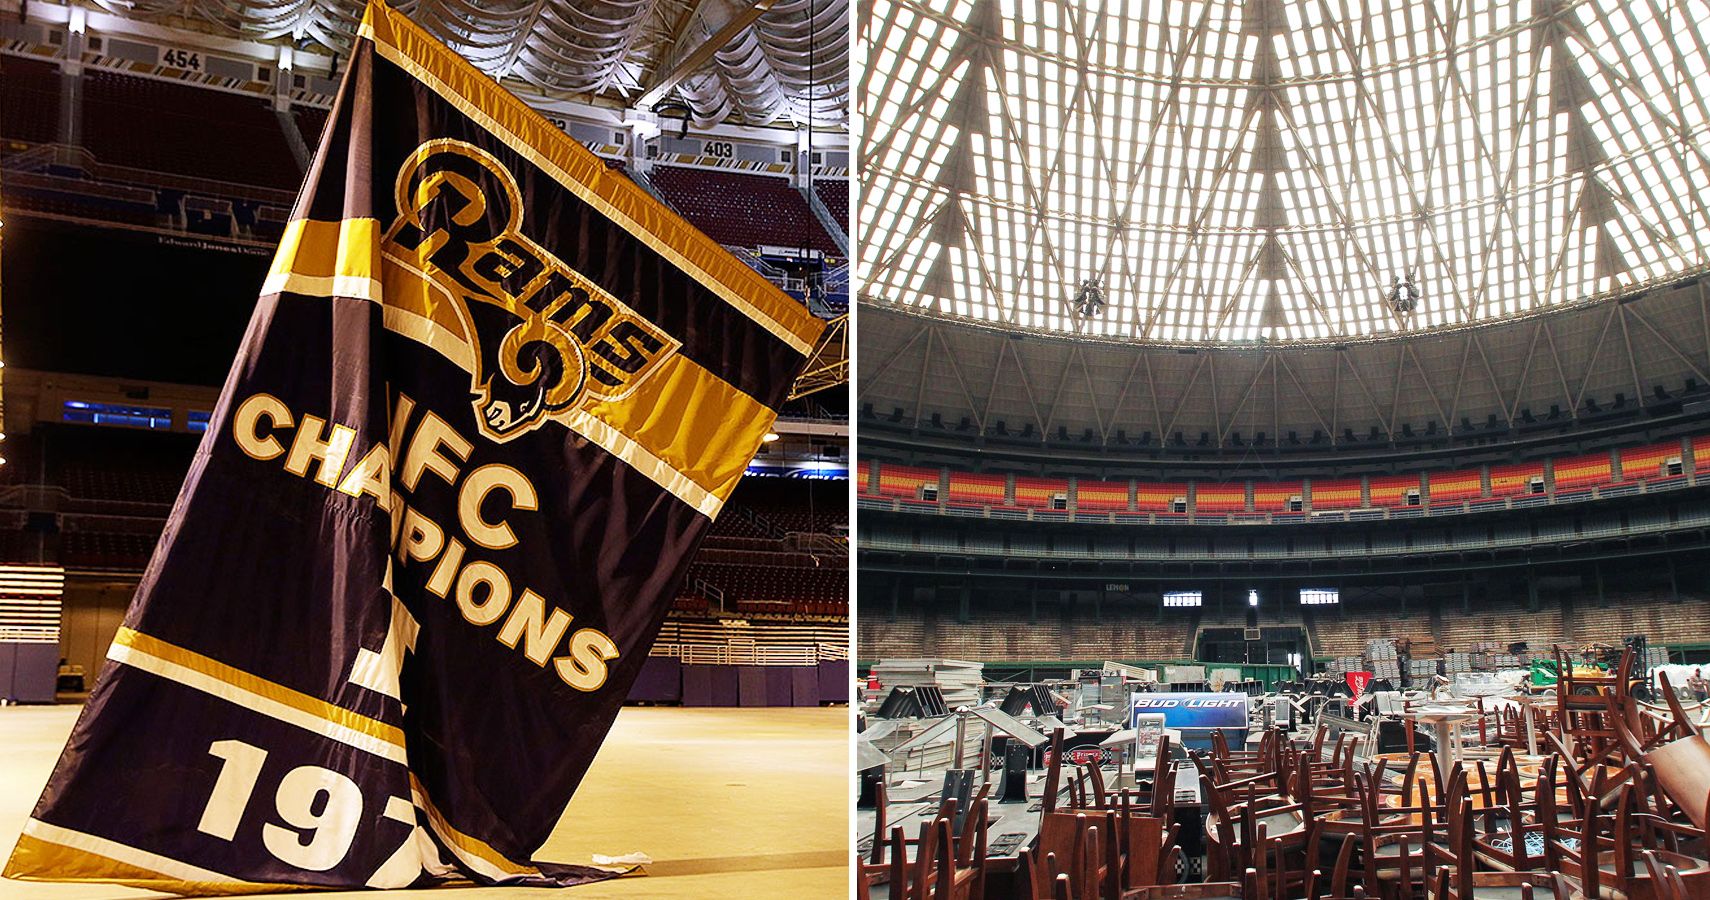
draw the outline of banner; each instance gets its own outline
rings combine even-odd
[[[1364,704],[1368,698],[1367,690],[1374,679],[1373,673],[1361,671],[1349,671],[1344,674],[1345,681],[1352,695],[1353,705],[1358,707]]]
[[[697,544],[755,454],[822,327],[807,311],[390,8],[370,5],[322,140],[221,399],[97,686],[6,869],[12,878],[117,882],[180,893],[246,892],[282,886],[395,887],[460,877],[483,883],[577,884],[609,872],[532,861],[590,764],[644,660]]]
[[[1166,727],[1174,729],[1247,729],[1248,723],[1248,695],[1222,692],[1142,693],[1131,694],[1130,727],[1137,727],[1140,715],[1163,714]]]

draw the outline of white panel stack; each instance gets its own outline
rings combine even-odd
[[[952,710],[960,706],[976,706],[980,701],[980,689],[983,682],[983,663],[937,658],[900,658],[882,660],[871,670],[885,688],[929,685],[938,687],[943,695],[947,706]]]
[[[59,644],[65,569],[54,566],[0,565],[0,643]]]

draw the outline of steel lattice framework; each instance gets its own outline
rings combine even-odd
[[[842,127],[847,123],[848,63],[848,0],[411,0],[394,5],[495,78],[516,78],[551,94],[612,99],[627,105],[675,90],[692,106],[697,127],[724,121],[747,125]],[[363,0],[94,0],[115,15],[162,24],[198,28],[246,38],[347,52],[363,12]]]
[[[860,17],[862,300],[1015,329],[1066,332],[1108,340],[1166,342],[1315,342],[1385,336],[1498,319],[1672,281],[1710,266],[1710,76],[1710,4],[1697,0],[1465,0],[1375,4],[1356,0],[954,0],[873,0]],[[1107,303],[1093,315],[1074,308],[1077,286],[1098,278]],[[1389,300],[1394,280],[1412,277],[1424,299],[1410,312]]]

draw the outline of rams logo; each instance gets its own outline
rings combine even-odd
[[[488,152],[462,141],[439,139],[422,144],[401,167],[394,187],[398,216],[383,238],[383,252],[388,264],[387,306],[409,311],[428,323],[415,334],[471,371],[473,404],[481,432],[496,442],[508,441],[592,400],[621,401],[680,347],[680,343],[522,233],[523,200],[514,177]]]

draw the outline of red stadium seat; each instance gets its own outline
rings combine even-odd
[[[783,177],[753,175],[714,170],[662,165],[652,169],[648,177],[668,201],[690,222],[718,243],[752,248],[764,244],[791,247],[807,246],[833,255],[839,251],[817,220],[802,194]]]

